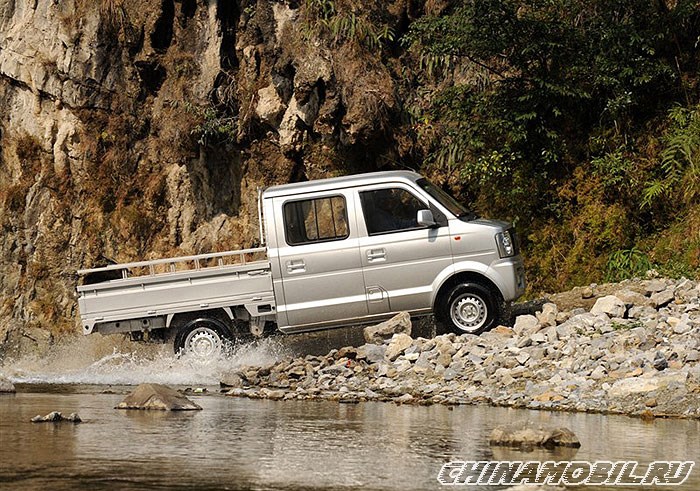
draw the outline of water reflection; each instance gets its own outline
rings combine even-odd
[[[700,429],[698,421],[658,421],[651,424],[627,417],[522,411],[487,407],[416,407],[377,403],[355,404],[259,401],[213,396],[192,397],[205,409],[201,412],[169,413],[146,411],[121,411],[113,409],[124,395],[85,393],[21,393],[0,398],[0,488],[5,489],[182,489],[196,487],[202,489],[316,489],[339,488],[396,489],[439,489],[436,477],[441,465],[451,460],[480,460],[499,459],[552,460],[560,457],[547,453],[509,454],[503,450],[492,451],[486,442],[493,427],[501,423],[525,420],[569,426],[583,442],[575,460],[697,460]],[[76,411],[88,422],[80,425],[29,424],[30,417],[53,410]],[[697,489],[700,485],[696,470],[682,489]]]

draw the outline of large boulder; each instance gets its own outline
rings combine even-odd
[[[159,384],[141,384],[121,402],[116,407],[116,409],[173,410],[171,411],[190,410],[201,410],[202,408],[175,390],[166,386]]]
[[[599,298],[591,309],[591,314],[606,314],[612,318],[621,318],[625,315],[626,309],[625,302],[613,295],[610,295]]]
[[[566,427],[547,427],[526,422],[499,426],[493,430],[489,439],[489,444],[496,446],[504,446],[527,449],[535,447],[543,447],[547,448],[562,447],[570,447],[577,448],[581,446],[580,442],[574,433]]]
[[[671,387],[681,387],[685,386],[688,375],[686,372],[652,373],[654,372],[638,377],[630,377],[618,380],[608,389],[608,396],[612,398],[622,398],[630,396],[636,396],[650,392]]]
[[[392,338],[394,334],[405,334],[409,336],[411,335],[411,328],[412,326],[409,312],[401,312],[398,314],[386,321],[376,325],[367,327],[363,330],[365,341],[368,343],[381,344]]]
[[[11,381],[7,379],[0,375],[0,393],[15,393],[16,390],[15,387]]]

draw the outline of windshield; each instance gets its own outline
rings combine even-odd
[[[432,197],[457,217],[461,217],[470,213],[466,208],[457,201],[449,194],[426,179],[422,178],[415,182]]]

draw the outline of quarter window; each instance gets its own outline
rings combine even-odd
[[[346,204],[344,196],[332,196],[285,203],[283,210],[284,214],[286,240],[289,245],[299,245],[311,243],[346,239],[349,234]]]

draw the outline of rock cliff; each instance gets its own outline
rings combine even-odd
[[[250,246],[257,238],[256,195],[260,186],[380,168],[403,157],[406,145],[401,127],[401,48],[394,40],[412,14],[410,1],[366,2],[361,11],[340,19],[353,29],[329,29],[328,12],[318,14],[321,2],[269,1],[165,0],[145,3],[131,0],[0,0],[0,324],[0,357],[21,351],[43,351],[55,336],[76,332],[75,269],[98,264]],[[352,8],[339,0],[333,13]]]

